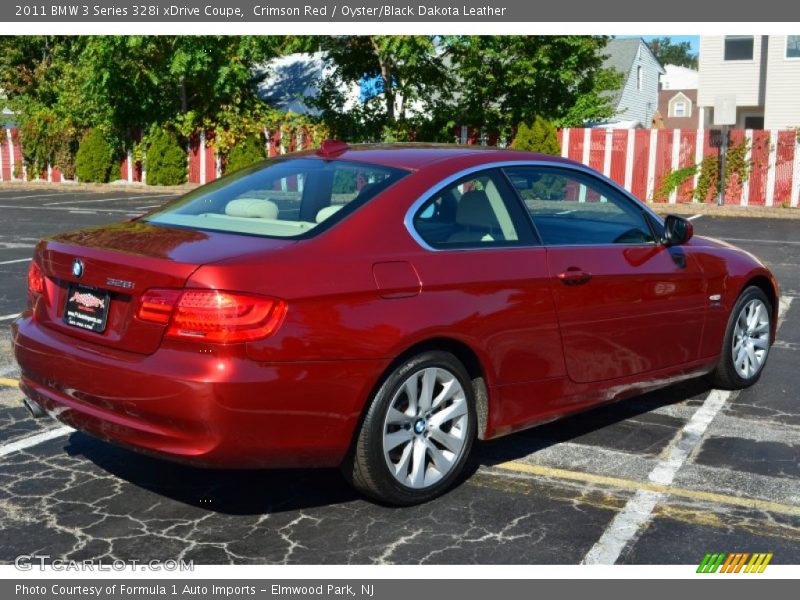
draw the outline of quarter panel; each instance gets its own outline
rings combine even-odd
[[[285,260],[264,266],[259,279],[239,270],[212,266],[201,268],[192,278],[191,285],[248,290],[282,297],[289,303],[286,318],[278,332],[268,339],[248,343],[248,354],[257,361],[351,360],[373,358],[393,358],[418,342],[437,337],[449,337],[467,344],[478,354],[484,364],[490,384],[531,381],[563,374],[564,367],[555,312],[547,281],[547,269],[544,248],[519,248],[481,251],[430,252],[419,250],[404,256],[403,260],[413,266],[421,282],[421,293],[385,299],[375,285],[371,258],[349,256],[300,264]]]

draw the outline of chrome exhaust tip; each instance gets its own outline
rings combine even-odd
[[[29,412],[33,418],[37,419],[45,417],[48,413],[40,406],[34,401],[29,398],[25,397],[22,402]]]

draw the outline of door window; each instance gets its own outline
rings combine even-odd
[[[559,168],[530,166],[507,168],[505,172],[531,216],[541,240],[548,245],[654,244],[655,238],[648,220],[639,206],[609,186],[589,175]]]

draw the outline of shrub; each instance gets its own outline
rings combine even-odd
[[[526,151],[530,150],[531,140],[531,133],[530,129],[526,123],[522,122],[517,127],[516,134],[512,142],[511,147],[516,150],[521,150]]]
[[[393,122],[385,124],[382,129],[381,138],[381,142],[386,143],[401,143],[414,142],[417,138],[418,123],[414,120],[406,118],[400,118]]]
[[[163,129],[157,129],[149,136],[146,158],[146,183],[150,185],[179,185],[185,183],[187,179],[187,154],[179,143],[178,138],[172,133]]]
[[[115,165],[115,153],[113,145],[101,129],[92,129],[81,141],[76,155],[75,170],[80,181],[87,182],[94,182],[103,183],[108,182],[112,171]]]
[[[228,174],[266,158],[265,146],[260,135],[250,134],[231,148],[227,156],[225,172]]]
[[[530,127],[523,122],[518,126],[517,133],[512,143],[512,149],[536,152],[553,155],[560,155],[560,147],[558,140],[555,126],[549,121],[539,116],[537,116]]]
[[[76,151],[78,144],[74,135],[70,135],[65,133],[56,140],[54,144],[53,155],[53,166],[59,168],[63,177],[68,180],[74,179],[76,174]]]

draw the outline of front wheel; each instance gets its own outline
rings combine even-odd
[[[394,368],[372,398],[350,457],[343,466],[343,472],[358,490],[387,504],[410,505],[430,500],[447,490],[457,479],[465,464],[475,436],[476,416],[472,383],[462,364],[450,352],[428,351],[413,357]]]
[[[718,388],[734,390],[748,387],[754,384],[760,377],[767,360],[770,346],[772,306],[764,292],[759,287],[751,286],[744,290],[738,299],[730,315],[724,339],[720,361],[711,376],[712,383]]]

